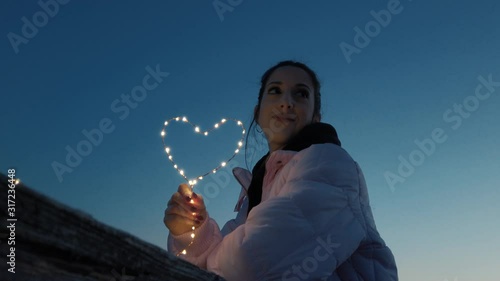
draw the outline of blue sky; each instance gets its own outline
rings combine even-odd
[[[500,82],[500,26],[498,22],[500,8],[496,1],[400,1],[311,1],[276,1],[231,1],[235,6],[219,15],[211,1],[147,1],[71,2],[60,4],[44,23],[43,8],[36,2],[3,1],[0,5],[3,39],[0,44],[2,108],[0,122],[3,131],[0,140],[0,169],[5,175],[8,168],[15,168],[18,177],[29,186],[72,207],[85,211],[101,221],[164,248],[168,232],[161,219],[168,200],[182,179],[168,162],[159,134],[166,119],[185,115],[204,130],[223,118],[236,118],[248,125],[257,97],[260,75],[279,60],[295,59],[306,63],[317,72],[322,82],[323,121],[336,127],[344,147],[362,167],[368,184],[372,207],[379,231],[396,256],[401,280],[497,280],[500,245],[497,240],[500,191],[500,128],[500,86],[485,87],[479,77]],[[188,173],[194,174],[211,169],[232,153],[241,131],[229,123],[203,140],[184,127],[172,125],[171,146]],[[232,211],[240,189],[227,168],[199,183],[200,193],[206,195],[209,214],[221,225],[236,215]],[[59,180],[51,163],[66,164],[67,148],[76,149],[86,138],[82,132],[99,128],[101,121],[107,131],[86,156]],[[149,73],[148,66],[165,74],[149,81],[150,89],[135,102],[122,101],[122,95],[130,95]],[[385,26],[370,23],[381,9],[392,15]],[[250,167],[265,151],[264,146],[251,144],[257,154],[247,159]],[[368,24],[369,42],[360,42],[355,27],[365,32]],[[229,166],[245,166],[245,158],[240,153]],[[357,50],[346,56],[340,46],[344,42]],[[23,16],[29,23],[38,22],[37,32],[24,26]],[[390,174],[401,177],[391,185],[385,178]],[[401,173],[397,169],[406,160],[411,166]],[[426,142],[427,154],[415,142]]]

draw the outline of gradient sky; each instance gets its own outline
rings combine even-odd
[[[167,202],[182,180],[167,160],[159,134],[165,120],[177,116],[186,116],[203,129],[208,128],[223,117],[240,119],[248,126],[257,97],[260,75],[279,60],[292,59],[303,61],[316,71],[322,82],[323,121],[335,125],[344,147],[363,169],[378,230],[395,254],[401,280],[410,281],[481,281],[497,281],[500,275],[499,215],[500,211],[500,86],[491,87],[492,93],[479,99],[474,97],[480,76],[500,82],[500,8],[496,1],[402,1],[388,23],[347,59],[340,47],[341,42],[355,46],[356,26],[363,30],[374,18],[370,11],[386,10],[390,1],[280,1],[245,1],[219,16],[211,1],[103,1],[70,2],[61,6],[46,23],[41,23],[37,33],[15,47],[9,41],[9,32],[23,36],[23,16],[31,23],[34,15],[42,9],[36,1],[1,1],[1,53],[0,173],[14,167],[24,183],[50,197],[90,214],[99,220],[166,249],[167,230],[162,221]],[[229,123],[207,138],[196,137],[188,127],[172,125],[169,136],[174,155],[190,175],[210,170],[234,150],[240,131]],[[240,190],[228,167],[199,183],[199,192],[206,196],[208,212],[221,226],[236,215],[232,211]],[[61,183],[51,165],[55,161],[66,165],[67,145],[73,149],[86,138],[81,131],[99,128],[100,120],[107,120],[113,128],[71,172],[63,173]],[[148,73],[146,67],[154,68],[170,73],[133,108],[121,100],[121,95],[129,95]],[[391,188],[385,177],[388,172],[397,175],[401,159],[408,160],[411,154],[420,163]],[[426,155],[418,152],[417,142],[432,138],[434,130],[441,130],[440,142]],[[266,146],[251,144],[258,153],[246,159],[250,168],[265,151]],[[245,158],[239,154],[230,166],[245,166]],[[461,116],[454,106],[468,103]],[[479,92],[485,96],[488,92],[484,86]]]

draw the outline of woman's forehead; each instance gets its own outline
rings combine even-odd
[[[268,80],[266,84],[290,84],[294,85],[299,84],[304,84],[312,88],[313,86],[311,79],[308,73],[304,70],[298,67],[292,66],[283,66],[273,71]]]

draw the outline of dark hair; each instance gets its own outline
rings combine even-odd
[[[305,71],[310,77],[312,81],[314,90],[314,111],[313,116],[321,116],[321,104],[320,83],[315,72],[306,65],[300,62],[291,60],[286,60],[278,63],[270,68],[262,75],[260,83],[261,83],[258,97],[257,108],[256,112],[258,113],[260,111],[260,107],[266,83],[275,70],[281,67],[288,66],[292,66],[297,67]],[[246,162],[248,139],[253,126],[254,130],[253,133],[255,136],[257,114],[254,113],[248,131],[249,132],[246,137],[245,146],[245,162]],[[247,166],[248,169],[248,163]]]

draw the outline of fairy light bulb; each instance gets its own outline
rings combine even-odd
[[[168,158],[173,165],[173,166],[186,181],[190,185],[191,191],[195,185],[205,177],[211,173],[215,174],[218,170],[226,166],[228,162],[232,160],[236,155],[236,154],[240,152],[240,148],[243,144],[244,137],[243,136],[246,132],[242,122],[238,120],[230,118],[222,118],[220,123],[216,123],[212,129],[207,130],[202,133],[200,127],[195,125],[190,122],[186,116],[181,117],[175,117],[168,120],[163,123],[164,125],[161,135],[164,146],[165,151],[168,156]],[[195,133],[201,133],[206,136],[213,130],[218,129],[221,125],[226,123],[231,120],[234,121],[237,125],[241,127],[242,131],[242,136],[234,153],[227,161],[223,161],[219,166],[209,172],[207,172],[194,178],[190,179],[186,176],[184,170],[179,168],[179,166],[175,163],[171,154],[171,148],[167,146],[165,142],[166,132],[166,127],[175,121],[181,121],[187,123],[193,127]],[[176,256],[183,255],[187,255],[187,250],[194,242],[196,226],[192,226],[190,235],[191,239],[190,243],[181,251],[176,254]],[[189,204],[194,204],[195,200],[190,197]],[[197,213],[196,212],[192,212],[193,217],[195,217]]]

